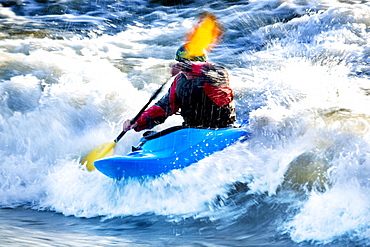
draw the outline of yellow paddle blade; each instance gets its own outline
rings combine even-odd
[[[185,47],[188,52],[188,59],[191,59],[191,57],[204,56],[204,50],[210,50],[214,45],[220,41],[220,38],[223,32],[223,29],[221,25],[217,20],[216,16],[208,12],[204,12],[199,18],[198,24],[186,35],[185,40],[186,42]]]
[[[115,142],[111,142],[109,143],[105,143],[101,145],[93,150],[86,156],[82,159],[80,163],[83,165],[86,163],[86,168],[87,166],[88,171],[92,171],[95,169],[94,162],[95,161],[104,157],[113,155],[114,149],[114,148],[116,144]]]

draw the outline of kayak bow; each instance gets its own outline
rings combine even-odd
[[[208,156],[229,146],[234,143],[242,137],[248,135],[248,132],[243,128],[208,129],[186,128],[177,128],[173,131],[163,130],[164,134],[157,133],[158,138],[144,137],[140,140],[141,144],[138,149],[124,156],[115,156],[101,159],[94,162],[96,169],[107,176],[111,178],[119,180],[123,178],[133,177],[156,176],[170,172],[171,170],[184,168],[203,159]]]

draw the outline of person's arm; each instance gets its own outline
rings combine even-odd
[[[175,113],[179,109],[175,102],[176,96],[176,86],[178,77],[176,77],[169,90],[166,95],[165,95],[155,104],[146,110],[133,125],[130,122],[130,120],[126,120],[123,125],[123,129],[126,131],[133,129],[136,131],[140,131],[146,129],[150,129],[159,124],[163,123],[167,118],[169,116]]]

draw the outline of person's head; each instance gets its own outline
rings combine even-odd
[[[201,56],[190,56],[188,50],[187,52],[186,47],[185,45],[181,45],[176,52],[175,60],[179,62],[188,61],[196,61],[205,62],[207,61],[207,57],[206,54],[202,54]]]

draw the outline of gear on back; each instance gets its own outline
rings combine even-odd
[[[218,65],[209,64],[205,64],[202,68],[202,75],[205,79],[208,82],[216,86],[218,86],[225,85],[229,83],[228,73],[226,69],[226,68],[223,67]]]
[[[191,63],[196,66],[197,73],[200,74],[198,78],[191,80],[186,80],[184,76],[180,76],[177,80],[176,93],[177,97],[176,102],[181,110],[181,114],[184,119],[185,126],[196,127],[224,128],[234,124],[236,119],[234,97],[232,89],[229,86],[229,80],[227,71],[224,67],[211,64]]]

